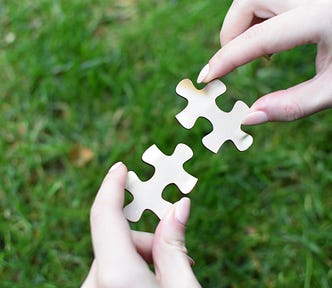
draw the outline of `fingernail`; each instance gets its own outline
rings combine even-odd
[[[243,125],[255,125],[264,123],[269,121],[268,117],[266,113],[262,111],[256,111],[249,113],[242,122]]]
[[[195,266],[196,263],[195,262],[193,258],[188,255],[187,256],[187,257],[189,261],[191,267]]]
[[[207,75],[208,75],[209,71],[209,64],[206,64],[200,72],[198,77],[197,79],[197,83],[202,83],[202,82]]]
[[[186,197],[185,197],[180,200],[180,201],[176,203],[175,214],[176,219],[181,223],[181,224],[186,225],[189,217],[190,211],[190,199]]]
[[[109,170],[109,172],[112,172],[119,168],[122,164],[122,162],[118,162],[114,164]]]

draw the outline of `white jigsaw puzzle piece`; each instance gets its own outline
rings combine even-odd
[[[129,221],[135,222],[139,220],[143,212],[147,209],[152,211],[161,219],[165,212],[170,208],[172,204],[162,198],[162,193],[166,186],[173,183],[179,188],[182,193],[187,194],[194,188],[198,179],[186,172],[183,167],[183,164],[193,156],[193,152],[186,144],[179,143],[172,155],[166,155],[162,153],[156,145],[152,145],[143,153],[142,160],[148,164],[155,166],[155,172],[149,180],[144,182],[138,178],[135,172],[129,170],[127,178],[126,190],[132,194],[134,198],[132,202],[127,205],[124,209],[124,214]]]
[[[179,121],[182,126],[188,129],[192,128],[199,117],[205,117],[204,115],[210,114],[211,106],[213,109],[216,105],[215,101],[217,97],[224,93],[226,90],[226,86],[220,81],[213,81],[206,85],[203,89],[199,90],[193,85],[192,81],[188,79],[184,79],[177,85],[176,90],[177,94],[188,100],[188,105],[184,109],[184,110],[176,115],[177,120]]]
[[[226,86],[219,80],[215,80],[209,83],[201,90],[197,89],[189,79],[184,79],[177,85],[176,90],[177,94],[186,99],[187,99],[188,103],[184,110],[176,115],[177,119],[182,126],[188,129],[192,128],[199,117],[204,117],[213,125],[213,131],[206,135],[202,140],[204,146],[216,154],[225,141],[231,140],[235,145],[239,151],[243,151],[249,148],[253,142],[252,136],[241,130],[241,123],[249,111],[249,107],[242,101],[237,101],[231,112],[225,112],[219,109],[216,103],[216,98],[226,91]]]

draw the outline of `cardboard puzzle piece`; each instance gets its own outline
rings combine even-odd
[[[155,167],[155,172],[149,180],[144,182],[139,179],[135,172],[129,170],[127,178],[126,189],[135,199],[124,208],[124,214],[129,221],[136,222],[139,220],[143,212],[147,209],[152,211],[161,219],[164,214],[172,205],[171,203],[162,198],[162,192],[169,184],[174,183],[184,195],[188,193],[194,188],[198,179],[186,172],[183,167],[183,164],[189,160],[193,155],[191,148],[184,144],[180,143],[176,147],[172,155],[166,155],[162,153],[156,145],[150,146],[144,153],[142,157],[143,161]]]
[[[216,154],[225,141],[230,140],[233,142],[239,151],[243,151],[249,148],[253,142],[253,137],[241,130],[241,123],[249,111],[249,107],[242,101],[237,101],[231,112],[225,112],[219,109],[216,103],[216,98],[226,91],[226,86],[219,80],[215,80],[209,83],[201,90],[197,89],[189,79],[184,79],[177,85],[176,90],[177,94],[188,100],[188,104],[183,111],[176,115],[177,119],[182,126],[188,129],[192,128],[199,117],[203,117],[210,121],[213,127],[212,131],[202,139],[204,146]]]

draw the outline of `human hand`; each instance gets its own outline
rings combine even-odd
[[[210,60],[208,64],[202,69],[197,81],[206,83],[216,78],[223,76],[236,68],[264,55],[268,55],[293,48],[302,44],[317,43],[318,51],[316,58],[316,74],[314,78],[293,87],[268,94],[257,100],[252,106],[248,115],[242,124],[249,125],[259,124],[271,121],[291,121],[314,113],[332,106],[332,0],[294,0],[290,1],[270,0],[235,0],[225,18],[220,36],[222,47]]]
[[[201,287],[195,277],[190,264],[194,262],[187,254],[185,246],[185,228],[190,212],[190,199],[184,198],[174,204],[159,224],[154,235],[150,233],[132,231],[123,213],[124,193],[127,171],[125,165],[120,162],[112,167],[106,176],[99,190],[92,207],[90,217],[92,240],[95,258],[93,262],[89,273],[85,281],[82,285],[83,288],[108,287],[116,288],[121,287],[128,288],[142,287],[146,288],[155,287]],[[147,263],[154,263],[155,273],[150,270]]]

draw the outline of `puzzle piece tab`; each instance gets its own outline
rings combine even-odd
[[[155,167],[155,173],[149,180],[144,182],[139,179],[135,172],[129,170],[127,178],[126,190],[132,194],[134,198],[132,202],[127,205],[124,209],[124,214],[129,221],[136,222],[139,220],[143,212],[147,209],[153,211],[160,219],[171,206],[172,204],[162,198],[162,193],[166,186],[173,183],[178,187],[183,194],[189,193],[194,187],[198,179],[186,172],[183,167],[183,164],[193,157],[193,152],[186,144],[179,143],[172,155],[169,156],[162,153],[156,145],[153,145],[145,151],[142,157],[143,161]]]
[[[184,79],[177,85],[176,90],[177,94],[188,100],[188,104],[183,111],[176,115],[177,119],[182,126],[188,129],[192,128],[199,117],[204,117],[213,125],[213,131],[211,132],[202,139],[204,146],[216,154],[225,141],[230,140],[233,142],[239,151],[243,151],[249,148],[253,142],[253,137],[241,130],[241,123],[249,111],[249,107],[242,101],[237,101],[234,106],[231,112],[225,112],[219,109],[216,103],[216,98],[226,91],[226,86],[219,80],[215,80],[209,83],[201,90],[197,89],[189,79]]]

